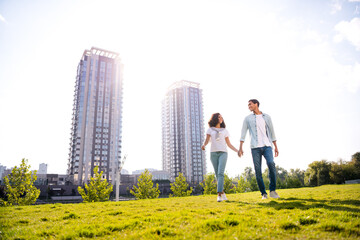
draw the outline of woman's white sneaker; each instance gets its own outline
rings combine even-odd
[[[275,198],[280,198],[280,197],[275,191],[271,191],[270,193],[270,197]]]
[[[223,201],[227,201],[228,200],[225,193],[224,193],[220,195],[222,196],[221,197]]]
[[[217,196],[217,202],[221,202],[222,200],[221,196]]]

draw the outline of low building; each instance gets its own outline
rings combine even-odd
[[[61,174],[37,174],[37,180],[35,181],[35,185],[70,185],[68,184],[67,183],[67,175]]]

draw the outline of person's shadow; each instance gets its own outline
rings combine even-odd
[[[360,200],[341,200],[337,199],[327,200],[308,199],[300,198],[281,198],[276,201],[273,200],[269,202],[258,203],[258,205],[266,207],[271,207],[277,210],[286,209],[305,209],[303,210],[318,208],[322,208],[334,211],[358,212],[360,212],[360,209],[356,208],[352,208],[351,206],[356,206],[356,207],[360,206]]]

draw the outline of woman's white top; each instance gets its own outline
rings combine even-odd
[[[227,137],[229,137],[229,132],[224,128],[220,128],[219,131],[220,129],[218,136],[219,136],[216,140],[217,131],[213,130],[214,129],[209,128],[206,133],[206,134],[211,136],[211,145],[210,152],[227,152],[227,145],[225,139]]]

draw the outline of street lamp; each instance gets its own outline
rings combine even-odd
[[[125,155],[122,160],[119,161],[119,165],[117,169],[116,176],[116,198],[115,200],[116,202],[119,201],[119,195],[120,179],[120,174],[125,162],[127,155]]]

